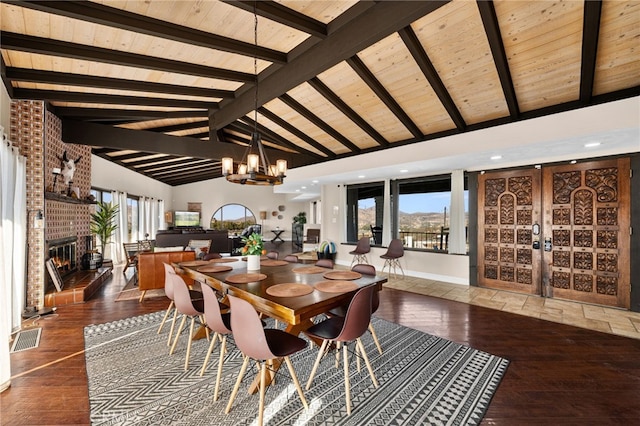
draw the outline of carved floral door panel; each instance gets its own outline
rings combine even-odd
[[[629,159],[597,161],[573,165],[546,167],[543,171],[544,238],[551,243],[544,253],[543,276],[545,283],[544,289],[546,296],[620,307],[629,309],[630,305],[630,166]]]
[[[541,177],[540,170],[532,168],[528,170],[488,173],[479,176],[478,207],[478,285],[487,287],[512,290],[532,294],[541,294],[541,259],[540,240],[541,208],[540,185]]]
[[[482,286],[630,309],[630,160],[625,158],[537,169],[486,173],[479,177],[478,200],[478,284]]]

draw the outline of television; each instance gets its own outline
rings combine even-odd
[[[200,212],[186,211],[174,211],[174,227],[200,227]]]

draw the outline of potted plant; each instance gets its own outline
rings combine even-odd
[[[292,233],[293,241],[297,246],[302,247],[303,234],[304,230],[304,224],[306,224],[307,220],[306,216],[306,212],[300,212],[295,216],[293,218]]]
[[[264,248],[264,243],[262,235],[254,232],[248,236],[242,238],[242,242],[244,245],[241,250],[241,254],[247,256],[247,270],[260,270],[260,256],[266,254],[266,250]]]
[[[97,235],[100,241],[100,246],[103,257],[105,256],[105,248],[118,226],[115,222],[115,219],[118,213],[118,206],[111,203],[98,202],[96,212],[92,213],[91,216],[90,229],[93,234]]]
[[[317,259],[330,259],[335,261],[336,254],[337,252],[337,248],[335,243],[331,241],[324,241],[318,246],[317,253]]]

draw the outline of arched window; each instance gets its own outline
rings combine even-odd
[[[227,204],[215,211],[211,219],[210,224],[210,229],[227,230],[231,233],[238,233],[247,227],[256,224],[256,218],[252,211],[245,206],[240,204]]]

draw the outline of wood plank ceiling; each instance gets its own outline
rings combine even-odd
[[[144,1],[2,1],[0,45],[2,56],[2,79],[12,99],[45,100],[51,111],[63,120],[64,141],[92,145],[94,154],[172,186],[220,177],[220,158],[227,155],[240,159],[256,125],[272,159],[285,158],[296,167],[615,100],[640,95],[640,1],[350,1]],[[254,6],[257,17],[257,47],[254,40]],[[256,96],[255,71],[259,82]]]

